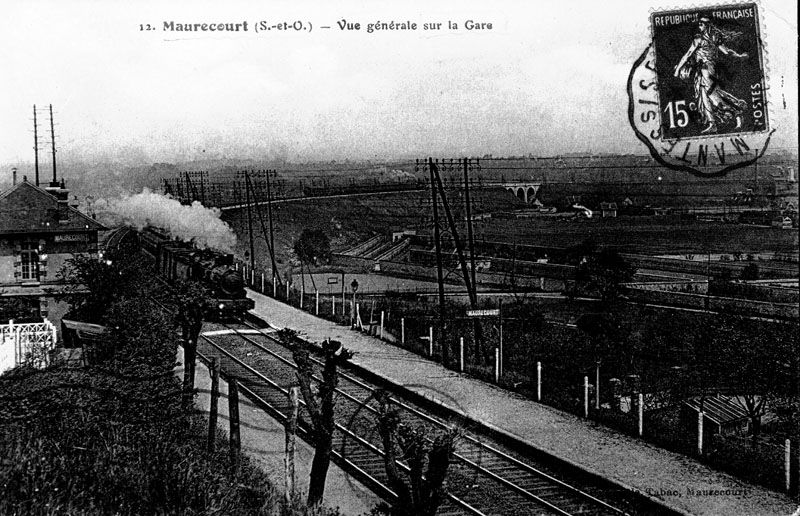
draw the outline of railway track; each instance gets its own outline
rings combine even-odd
[[[560,468],[509,449],[476,428],[461,428],[447,480],[448,495],[437,514],[500,515],[508,514],[587,515],[666,514],[670,512],[621,489],[610,490],[608,485],[593,484],[585,478],[562,479]],[[269,332],[246,323],[236,327],[228,324],[225,331],[201,335],[197,352],[206,360],[217,358],[227,376],[237,378],[243,393],[282,423],[289,413],[288,388],[296,384],[295,365],[289,349]],[[374,398],[376,385],[357,377],[350,371],[340,371],[337,395],[333,458],[343,469],[368,486],[389,502],[396,496],[389,487],[384,468],[382,446],[376,427],[377,402]],[[443,411],[435,414],[419,408],[395,393],[391,398],[394,406],[399,409],[403,423],[424,429],[428,436],[449,430],[456,423]],[[301,401],[299,432],[301,437],[310,442],[309,419]],[[315,360],[315,367],[321,367],[320,360]],[[407,465],[400,463],[400,468],[407,470]]]

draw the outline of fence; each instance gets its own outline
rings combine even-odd
[[[730,472],[750,481],[797,493],[800,473],[799,440],[792,441],[788,460],[783,445],[769,445],[759,441],[755,446],[730,436],[714,434],[680,418],[680,405],[662,394],[665,378],[614,378],[595,362],[556,360],[586,345],[575,327],[565,324],[545,325],[524,313],[508,311],[501,316],[467,317],[464,309],[449,307],[445,314],[446,328],[439,330],[438,304],[426,296],[397,292],[382,296],[361,296],[353,293],[344,275],[344,291],[323,293],[317,290],[309,292],[286,283],[279,287],[267,274],[251,270],[246,264],[238,264],[252,289],[326,319],[369,334],[419,355],[441,363],[450,368],[499,385],[536,400],[583,417],[592,419],[677,452],[695,456],[714,467]],[[557,341],[563,348],[551,348]],[[534,340],[548,345],[533,345]]]
[[[56,327],[45,318],[42,323],[33,323],[15,324],[12,319],[7,325],[0,325],[0,373],[22,365],[31,365],[37,368],[42,368],[48,365],[50,360],[50,352],[54,349],[56,341]]]

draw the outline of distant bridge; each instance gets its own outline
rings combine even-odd
[[[522,181],[513,181],[511,182],[504,182],[500,183],[500,186],[513,193],[518,198],[527,204],[533,202],[541,186],[542,182]]]

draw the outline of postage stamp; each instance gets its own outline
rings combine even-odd
[[[765,97],[765,77],[756,4],[742,4],[699,10],[688,10],[654,13],[651,17],[652,38],[656,57],[656,73],[659,95],[659,109],[663,138],[669,139],[723,134],[760,132],[769,129]]]
[[[757,3],[738,3],[728,5],[655,12],[650,17],[652,41],[632,69],[628,84],[630,121],[639,139],[646,143],[657,160],[670,168],[688,171],[697,175],[716,176],[752,163],[765,151],[772,133],[768,119],[767,78]]]

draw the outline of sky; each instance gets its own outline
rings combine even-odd
[[[444,1],[434,2],[338,1],[173,1],[5,0],[0,27],[0,78],[0,163],[33,162],[33,105],[40,107],[40,137],[49,146],[48,104],[54,107],[59,159],[134,163],[173,162],[210,158],[317,160],[405,159],[422,156],[551,155],[573,152],[646,153],[628,124],[626,83],[632,64],[650,42],[649,14],[661,6],[702,5],[695,0],[638,0]],[[797,149],[797,8],[795,0],[763,0],[760,10],[769,70],[769,117],[776,130],[772,147]],[[168,23],[248,23],[248,32],[178,32],[161,30]],[[269,23],[302,21],[311,31],[253,31],[261,20]],[[417,22],[418,30],[366,31],[370,22]],[[465,21],[491,23],[491,29],[465,30]],[[360,23],[360,30],[340,30],[338,22]],[[423,30],[423,23],[443,23],[440,30]],[[458,30],[448,29],[448,20],[458,24]],[[157,30],[140,30],[148,23]]]

